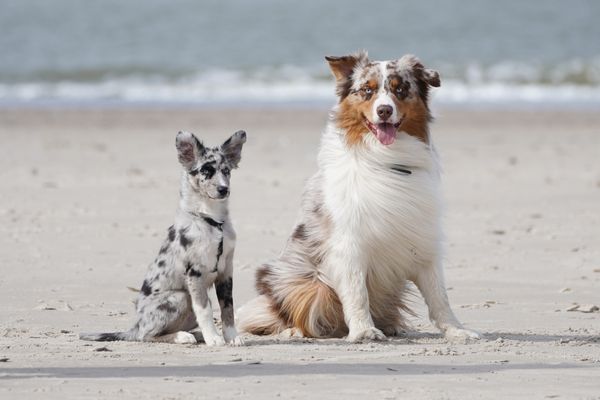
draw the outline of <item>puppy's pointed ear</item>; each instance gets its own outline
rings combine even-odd
[[[337,86],[336,91],[341,101],[349,94],[352,83],[352,75],[356,67],[359,66],[365,65],[369,62],[367,53],[366,51],[363,51],[350,55],[338,57],[332,56],[326,56],[325,58],[336,80]]]
[[[241,153],[243,145],[246,141],[246,131],[240,130],[235,133],[229,138],[220,146],[221,150],[233,168],[237,168],[239,163],[241,159]]]
[[[180,131],[176,137],[176,145],[179,161],[185,170],[189,171],[194,168],[199,159],[204,153],[205,149],[202,143],[191,133],[183,131]]]

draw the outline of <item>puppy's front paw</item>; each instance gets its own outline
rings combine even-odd
[[[355,343],[360,342],[377,340],[379,341],[386,340],[386,336],[378,329],[374,327],[369,327],[369,328],[358,330],[351,330],[349,334],[346,339],[347,341]]]
[[[238,336],[237,330],[233,327],[225,327],[223,330],[223,334],[225,342],[233,346],[243,346],[244,342],[242,338]]]
[[[227,342],[232,346],[238,347],[241,346],[245,346],[245,342],[244,341],[240,336],[236,336],[236,337],[229,341]]]
[[[225,345],[225,341],[224,338],[219,335],[215,335],[207,336],[209,335],[204,335],[204,340],[207,346],[221,346]]]
[[[468,342],[482,339],[482,337],[479,333],[475,331],[462,328],[454,327],[450,327],[444,332],[445,337],[449,342],[460,343],[466,343]]]

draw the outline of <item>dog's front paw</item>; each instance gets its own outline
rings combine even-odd
[[[236,337],[229,341],[227,343],[232,346],[236,347],[245,346],[245,342],[244,341],[240,336],[236,336]]]
[[[280,332],[279,335],[282,338],[287,338],[285,339],[294,338],[304,338],[304,336],[301,330],[297,328],[293,327],[292,328],[288,328]]]
[[[405,328],[397,326],[390,326],[382,329],[383,333],[388,337],[402,337],[406,335],[406,331]]]
[[[482,337],[478,332],[471,330],[462,328],[454,327],[449,327],[444,333],[445,337],[449,342],[460,343],[465,343],[477,340],[482,339]]]
[[[181,331],[180,331],[176,333],[175,334],[173,338],[173,343],[178,344],[196,344],[197,342],[196,338],[195,337],[192,333]]]
[[[347,341],[355,343],[360,342],[377,340],[379,341],[386,340],[386,336],[378,329],[374,327],[369,327],[369,328],[357,330],[351,330],[349,334],[346,339]]]
[[[244,346],[244,342],[242,338],[238,336],[237,330],[233,327],[225,327],[223,330],[223,334],[225,342],[230,345],[235,346]]]
[[[204,340],[207,346],[221,346],[225,345],[225,341],[224,338],[217,334],[218,335],[214,335],[208,336],[209,335],[204,335]]]

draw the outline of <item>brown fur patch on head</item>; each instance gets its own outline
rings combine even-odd
[[[440,77],[438,72],[434,70],[426,68],[416,56],[412,55],[406,55],[397,60],[397,65],[401,65],[404,69],[408,69],[412,76],[416,84],[418,94],[427,109],[428,109],[429,95],[429,91],[430,87],[440,87],[441,85]]]
[[[378,74],[366,65],[361,73],[360,88],[351,90],[348,96],[340,100],[339,109],[336,116],[338,126],[345,131],[347,144],[351,146],[361,142],[363,135],[369,132],[365,124],[365,118],[372,121],[372,117],[373,104],[376,99],[376,94],[381,83]]]
[[[432,118],[429,110],[426,104],[421,100],[407,101],[394,97],[392,98],[398,110],[398,112],[403,114],[404,118],[399,129],[414,137],[418,138],[425,143],[429,143],[429,130],[428,125]]]
[[[424,67],[419,59],[411,55],[405,55],[399,59],[387,62],[383,76],[378,63],[371,63],[366,59],[360,63],[348,57],[341,57],[330,61],[330,65],[338,82],[338,93],[340,97],[339,107],[335,115],[336,121],[340,129],[344,131],[348,146],[356,145],[361,142],[365,134],[371,133],[364,120],[368,119],[371,123],[374,119],[373,106],[379,89],[384,88],[386,93],[392,98],[398,114],[402,116],[402,121],[399,130],[428,143],[428,124],[432,119],[429,107],[429,87],[440,87],[440,81],[439,74],[435,71]]]
[[[391,94],[400,100],[404,100],[410,95],[410,91],[411,87],[410,82],[404,79],[400,75],[396,74],[391,74],[393,75],[389,75],[387,82],[386,81],[387,88]]]
[[[345,131],[347,144],[350,146],[357,144],[362,140],[363,135],[367,134],[369,131],[365,125],[364,119],[369,115],[370,116],[373,106],[374,98],[364,101],[355,97],[348,97],[340,103],[340,106],[336,116],[337,120],[338,126]]]
[[[405,113],[405,120],[401,128],[405,132],[420,139],[426,143],[429,143],[429,132],[428,125],[433,119],[430,112],[429,105],[429,93],[430,87],[439,87],[441,83],[438,72],[434,70],[426,68],[424,66],[418,58],[412,55],[405,55],[398,60],[396,65],[404,67],[410,74],[416,86],[416,91],[418,96],[417,101],[407,102],[403,102],[403,109]]]
[[[389,76],[386,84],[398,113],[404,116],[401,129],[410,135],[417,137],[425,142],[428,142],[427,128],[428,116],[427,110],[422,108],[422,103],[418,101],[410,101],[411,89],[411,84],[408,79],[404,79],[401,75],[393,72]],[[391,70],[390,65],[388,65],[388,71]]]

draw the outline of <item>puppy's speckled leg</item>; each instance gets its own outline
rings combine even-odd
[[[223,335],[226,342],[235,345],[243,345],[242,339],[238,337],[237,331],[235,327],[234,316],[233,295],[232,297],[233,285],[232,273],[233,267],[233,250],[226,256],[226,267],[224,273],[218,277],[215,283],[216,293],[219,303],[221,311],[221,318],[223,326]]]
[[[201,276],[193,276],[187,275],[187,281],[188,289],[190,293],[193,310],[197,320],[198,326],[202,333],[205,342],[208,346],[221,345],[225,344],[223,337],[221,337],[217,331],[214,323],[212,309],[208,293],[208,288],[205,279]]]

